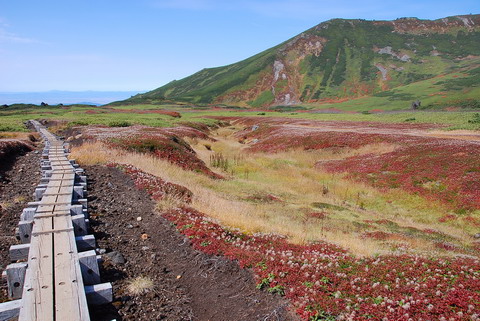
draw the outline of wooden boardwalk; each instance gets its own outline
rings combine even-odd
[[[67,152],[63,141],[58,139],[37,121],[30,121],[45,140],[46,147],[43,154],[42,168],[44,179],[35,192],[36,202],[30,203],[30,208],[24,210],[19,225],[19,237],[28,251],[27,262],[13,264],[6,274],[9,287],[9,293],[12,298],[18,298],[21,291],[21,303],[18,316],[20,321],[39,320],[39,321],[54,320],[83,321],[90,320],[86,296],[89,295],[91,303],[100,304],[111,301],[111,284],[94,285],[100,282],[99,272],[96,254],[91,248],[92,242],[82,243],[78,246],[89,251],[78,252],[77,241],[84,239],[88,229],[88,223],[85,198],[83,199],[86,186],[86,178],[81,175],[83,171],[75,163],[67,158]],[[24,258],[17,252],[23,245],[11,247],[12,259]],[[12,312],[7,308],[2,309],[0,304],[0,320],[7,320],[10,313],[2,313],[3,309]],[[18,288],[22,283],[24,288]]]

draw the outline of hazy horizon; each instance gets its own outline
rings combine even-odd
[[[38,105],[44,102],[51,105],[62,104],[68,104],[89,103],[99,105],[103,105],[114,101],[123,100],[145,91],[93,91],[95,90],[76,91],[48,90],[50,91],[36,92],[35,91],[29,92],[0,92],[0,105],[7,104],[7,105],[19,103],[30,104],[36,104]]]

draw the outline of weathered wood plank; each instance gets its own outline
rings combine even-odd
[[[6,269],[7,282],[8,290],[8,295],[10,299],[17,299],[21,298],[24,284],[25,276],[27,265],[26,263],[14,263],[8,265]]]
[[[101,284],[93,285],[89,286],[85,286],[85,290],[87,298],[88,304],[93,305],[101,305],[106,304],[112,302],[113,298],[112,289],[112,285],[109,283],[103,283]]]
[[[82,274],[82,268],[88,284],[99,282],[99,275],[97,259],[94,251],[79,254],[77,249],[90,249],[95,247],[95,238],[91,235],[75,237],[73,230],[80,234],[86,233],[88,226],[85,217],[87,202],[85,198],[86,182],[86,177],[82,175],[84,171],[76,164],[75,160],[67,160],[68,146],[58,139],[37,122],[32,120],[34,126],[45,140],[46,147],[41,155],[48,157],[47,161],[42,162],[43,176],[42,183],[47,185],[38,186],[38,197],[41,201],[29,203],[31,207],[27,216],[33,217],[35,223],[31,233],[31,243],[28,255],[28,266],[25,277],[25,284],[23,288],[23,298],[25,305],[20,312],[19,320],[55,320],[84,321],[89,320],[87,301]],[[111,301],[111,284],[90,291],[95,295],[101,297],[105,303]],[[73,199],[81,205],[72,206]],[[79,260],[80,255],[82,259],[82,265]],[[75,180],[81,184],[75,185]],[[26,248],[21,248],[24,253]]]
[[[97,256],[95,250],[92,250],[79,253],[79,259],[82,276],[85,285],[92,285],[100,283],[100,275]]]
[[[19,245],[14,245],[10,246],[9,252],[10,260],[13,261],[26,260],[28,257],[29,250],[30,248],[30,244],[17,244]]]
[[[2,303],[0,303],[0,321],[14,320],[19,314],[20,308],[22,305],[22,300],[13,300],[15,301],[10,301]]]

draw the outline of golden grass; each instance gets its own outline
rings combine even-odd
[[[22,203],[27,201],[27,198],[24,196],[18,196],[14,198],[13,201],[15,203]]]
[[[449,131],[433,130],[429,132],[425,135],[440,138],[457,139],[461,140],[474,141],[480,141],[480,134],[478,131],[468,130],[455,130]]]
[[[130,294],[135,295],[139,295],[147,293],[153,290],[154,288],[154,283],[152,279],[147,277],[142,276],[138,276],[138,277],[131,279],[127,281],[127,290]]]
[[[36,133],[22,132],[0,132],[0,139],[12,139],[29,140],[29,136],[32,135],[37,138],[40,136]]]
[[[13,204],[9,202],[5,201],[1,201],[0,204],[0,210],[6,210],[12,206]]]
[[[342,175],[327,173],[314,166],[319,162],[331,159],[339,159],[363,153],[383,153],[393,150],[397,146],[386,144],[378,144],[356,150],[293,151],[275,154],[245,153],[245,146],[237,142],[232,136],[234,129],[223,128],[216,133],[217,142],[209,142],[211,150],[205,148],[206,141],[196,139],[189,142],[208,166],[211,153],[222,153],[225,157],[239,160],[232,163],[227,174],[228,180],[213,180],[202,174],[184,170],[163,160],[147,155],[111,149],[99,142],[90,142],[73,149],[71,156],[81,164],[102,164],[109,161],[125,164],[131,164],[147,172],[168,181],[188,187],[194,194],[191,206],[226,225],[248,232],[276,233],[288,236],[292,242],[301,243],[318,240],[324,240],[342,246],[357,255],[365,256],[392,252],[404,246],[409,250],[424,253],[442,253],[442,251],[433,247],[433,240],[413,237],[385,241],[361,238],[364,232],[375,230],[396,233],[395,229],[385,226],[367,227],[363,221],[388,220],[394,222],[401,228],[413,227],[419,230],[433,229],[445,234],[460,244],[466,245],[470,243],[473,230],[460,222],[439,223],[438,219],[449,212],[441,204],[429,202],[419,196],[411,195],[399,190],[382,193],[366,185],[344,179]],[[283,202],[251,202],[248,197],[256,194],[271,194],[280,198]],[[180,206],[178,199],[166,199],[158,204],[160,210]],[[319,210],[326,211],[326,218],[322,220],[308,218],[306,213]],[[311,204],[319,202],[339,206],[335,208],[318,209]]]

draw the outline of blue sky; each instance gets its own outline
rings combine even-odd
[[[480,0],[438,1],[409,0],[395,1],[370,0],[366,1],[344,0],[329,1],[317,0],[246,0],[242,1],[198,0],[56,0],[0,0],[0,92],[63,90],[125,90],[142,91],[154,89],[174,79],[180,79],[206,67],[213,67],[236,62],[282,42],[323,21],[333,18],[358,18],[382,20],[413,16],[428,19],[435,19],[458,14],[480,13]]]

